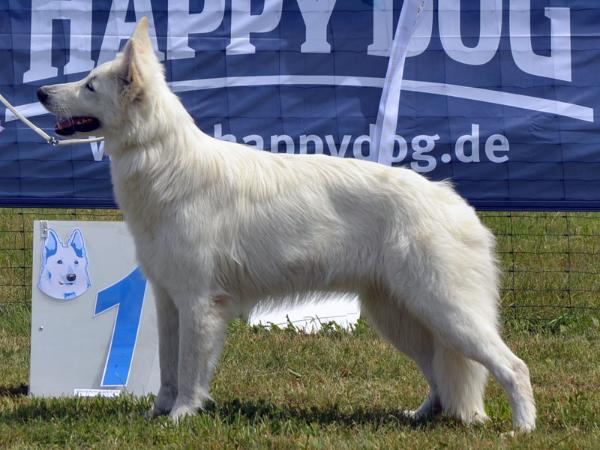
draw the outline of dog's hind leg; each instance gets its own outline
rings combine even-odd
[[[489,317],[484,308],[477,306],[486,304],[485,293],[474,289],[470,294],[479,294],[471,299],[461,298],[453,299],[441,298],[434,292],[430,292],[429,298],[416,299],[407,306],[436,336],[447,348],[437,350],[441,352],[436,356],[434,367],[453,376],[450,384],[438,387],[440,394],[446,392],[446,398],[451,400],[461,393],[469,398],[483,390],[484,373],[465,358],[471,359],[485,366],[502,386],[508,395],[513,413],[513,428],[523,431],[532,431],[535,427],[536,410],[527,365],[513,354],[500,337],[494,317]],[[457,353],[462,354],[462,358],[456,358]],[[438,378],[438,385],[441,385],[441,378]],[[464,378],[469,371],[471,376]],[[475,386],[467,384],[475,382]]]
[[[430,388],[429,395],[415,411],[405,411],[408,415],[416,421],[423,421],[436,416],[441,412],[441,406],[434,369],[434,340],[432,334],[407,311],[402,308],[386,294],[373,289],[361,296],[361,305],[363,314],[381,336],[405,354],[415,361],[422,372]]]
[[[230,300],[223,296],[212,296],[208,295],[199,297],[190,296],[176,299],[179,315],[179,349],[178,372],[178,392],[176,401],[169,415],[171,419],[176,421],[185,416],[197,414],[198,410],[203,408],[206,402],[212,400],[209,393],[209,385],[224,343],[226,327],[231,315],[228,304]]]
[[[452,349],[443,344],[439,339],[435,339],[435,348],[433,362],[434,374],[440,400],[445,412],[451,416],[455,417],[465,423],[483,423],[489,418],[485,412],[483,399],[488,376],[487,370],[480,364],[470,359],[466,358],[463,354]]]
[[[152,407],[147,415],[150,418],[162,415],[169,414],[175,402],[177,396],[178,382],[177,377],[179,337],[179,321],[177,309],[166,291],[158,286],[154,282],[152,285],[156,302],[156,308],[158,327],[160,372],[161,384],[160,389]]]

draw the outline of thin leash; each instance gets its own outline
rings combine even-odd
[[[23,115],[4,97],[0,93],[0,102],[4,104],[6,108],[10,110],[14,115],[43,139],[50,145],[54,147],[61,146],[97,142],[101,141],[105,138],[70,139],[58,139],[49,135],[44,131],[33,123]]]

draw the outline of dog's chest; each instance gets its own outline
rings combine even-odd
[[[176,287],[181,287],[190,283],[189,271],[191,267],[207,267],[209,247],[207,243],[207,237],[213,234],[210,230],[206,230],[202,220],[193,220],[194,217],[202,217],[207,215],[199,213],[197,209],[182,201],[165,204],[158,201],[151,194],[141,190],[125,191],[119,200],[126,222],[135,242],[137,258],[148,276],[166,286],[172,284]]]

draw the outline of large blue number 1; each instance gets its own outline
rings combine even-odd
[[[127,384],[135,347],[140,321],[146,285],[146,281],[138,267],[128,275],[116,283],[98,292],[95,310],[95,316],[117,306],[117,314],[103,376],[101,386],[105,387],[112,386],[123,386]]]

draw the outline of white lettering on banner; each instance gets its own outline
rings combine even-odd
[[[502,24],[502,0],[480,0],[480,33],[478,42],[475,47],[468,47],[463,44],[461,29],[461,0],[439,0],[439,9],[445,13],[439,15],[439,26],[441,42],[448,56],[458,62],[471,65],[483,65],[490,61],[496,54],[500,43]]]
[[[316,135],[311,134],[309,135],[301,135],[299,138],[299,144],[300,148],[299,150],[301,154],[306,154],[310,153],[315,154],[323,154],[323,141],[320,137]],[[314,151],[310,152],[308,151],[309,147],[309,143],[313,144]]]
[[[402,162],[406,158],[408,150],[407,142],[405,138],[396,134],[394,137],[394,144],[393,148],[382,150],[385,152],[391,152],[391,155],[380,155],[382,161],[389,162],[390,165],[396,165]],[[395,150],[397,144],[398,148],[398,152],[396,155]],[[383,151],[380,149],[380,153]]]
[[[331,47],[327,40],[327,28],[336,0],[297,0],[300,11],[306,27],[306,38],[304,42],[301,46],[301,53],[330,53]]]
[[[480,36],[475,48],[464,45],[460,26],[462,2],[458,0],[439,0],[437,19],[442,47],[448,56],[457,62],[476,66],[486,64],[497,54],[503,25],[509,31],[512,56],[517,66],[523,71],[531,75],[571,82],[572,74],[570,7],[545,7],[544,16],[550,21],[549,56],[536,54],[532,45],[531,1],[513,0],[508,1],[509,24],[503,24],[502,0],[481,0],[477,3],[480,13]],[[52,66],[52,44],[53,20],[64,20],[70,23],[69,48],[69,60],[64,67],[64,74],[87,72],[93,68],[91,43],[92,27],[92,3],[88,0],[32,0],[31,25],[30,68],[24,73],[23,82],[29,82],[58,76],[58,68]],[[223,23],[227,3],[223,0],[204,0],[202,12],[190,13],[190,0],[169,0],[168,6],[166,51],[169,59],[195,58],[195,50],[189,46],[189,34],[205,34],[215,32]],[[231,18],[230,41],[226,47],[226,55],[253,54],[256,50],[249,37],[257,38],[257,34],[270,32],[281,25],[283,0],[265,0],[261,13],[253,14],[251,6],[258,0],[231,0]],[[103,37],[98,64],[112,59],[119,49],[120,43],[130,35],[136,23],[125,21],[128,7],[132,2],[136,18],[147,14],[150,24],[150,32],[154,48],[158,50],[151,0],[113,0]],[[331,53],[331,46],[327,39],[327,32],[334,7],[342,3],[332,0],[296,0],[305,25],[305,38],[300,47],[301,53]],[[367,55],[388,56],[393,36],[394,0],[373,0],[373,40],[366,50]],[[420,55],[429,47],[433,31],[433,0],[425,0],[425,6],[418,25],[408,46],[408,57]]]
[[[58,1],[38,0],[31,0],[30,68],[24,73],[23,81],[28,82],[58,76],[58,69],[52,66],[52,48],[53,20],[68,20],[70,24],[70,33],[69,40],[70,56],[69,61],[64,67],[64,73],[67,74],[90,71],[95,65],[91,57],[91,41],[92,31],[91,2],[87,0],[62,0]]]
[[[264,150],[264,139],[259,135],[254,134],[252,135],[248,135],[243,138],[243,142],[248,145],[250,145],[259,149]]]
[[[560,7],[545,7],[545,17],[551,20],[550,37],[550,56],[539,55],[534,53],[531,42],[531,2],[523,0],[510,0],[509,31],[512,55],[518,67],[528,74],[567,81],[571,81],[572,62],[571,57],[571,45],[570,8]],[[502,0],[480,0],[480,38],[476,47],[468,47],[463,44],[460,26],[461,0],[439,0],[438,11],[438,21],[442,46],[447,55],[458,62],[471,65],[484,65],[496,55],[501,37],[502,21]],[[368,55],[389,56],[393,35],[393,0],[382,0],[374,3],[373,20],[373,42],[368,48]],[[407,57],[419,55],[429,46],[432,33],[433,13],[432,0],[427,0],[420,24],[416,28],[408,49]]]
[[[375,56],[389,56],[393,38],[394,28],[393,20],[394,16],[393,12],[394,0],[382,0],[377,2],[373,2],[374,6],[373,13],[373,43],[368,46],[367,54]],[[424,52],[429,45],[432,36],[433,18],[433,0],[426,0],[423,11],[420,13],[419,23],[416,27],[408,46],[407,57],[416,56]]]
[[[332,135],[326,135],[325,138],[330,155],[334,156],[343,157],[345,156],[347,150],[352,136],[346,135],[342,136],[342,141],[339,145],[339,147],[336,146],[335,141]]]
[[[478,124],[472,124],[472,129],[471,134],[460,136],[457,140],[455,147],[455,153],[458,160],[463,163],[480,162],[480,133]],[[487,159],[491,162],[499,164],[508,161],[508,155],[499,156],[495,152],[509,152],[509,144],[508,140],[504,135],[498,134],[493,134],[485,141],[485,152]],[[468,156],[465,151],[465,144],[469,143],[471,148],[471,152]]]
[[[126,22],[125,20],[129,4],[129,0],[113,0],[110,11],[98,61],[98,65],[113,59],[119,50],[121,40],[129,38],[136,26],[136,22]],[[154,20],[152,14],[148,14],[150,40],[160,59],[164,59],[163,53],[158,50]],[[134,0],[134,10],[141,11],[151,12],[152,8],[150,0]],[[137,21],[141,18],[136,14]]]
[[[190,4],[191,0],[169,0],[168,5],[167,59],[178,59],[191,58],[195,57],[195,51],[189,45],[189,35],[196,33],[209,33],[215,31],[221,24],[224,18],[225,6],[225,0],[205,0],[203,10],[198,13],[190,13]]]
[[[395,145],[391,155],[384,160],[393,166],[408,165],[415,171],[424,173],[433,171],[439,163],[446,164],[451,162],[464,163],[487,161],[497,164],[508,162],[509,142],[503,134],[494,134],[485,139],[485,158],[480,153],[481,143],[480,124],[471,124],[471,133],[459,136],[454,146],[454,156],[450,154],[434,154],[436,143],[440,138],[439,134],[431,135],[417,135],[410,141],[412,151],[409,155],[407,139],[400,135],[394,135]],[[371,152],[370,144],[375,125],[370,123],[370,135],[360,135],[355,138],[351,135],[341,135],[341,142],[337,142],[332,135],[320,136],[312,134],[299,136],[297,147],[295,139],[288,135],[273,135],[264,137],[254,134],[243,137],[239,140],[258,149],[264,149],[264,141],[269,139],[271,144],[270,151],[274,153],[281,153],[283,149],[285,153],[316,154],[325,154],[325,142],[328,155],[342,157],[352,156],[357,159],[376,160],[378,152]],[[213,134],[215,138],[232,142],[238,142],[238,138],[232,134],[223,134],[223,127],[221,123],[214,124]],[[468,156],[464,147],[467,143],[471,145],[472,151]]]
[[[364,159],[373,161],[377,161],[377,152],[370,152],[371,147],[372,137],[374,135],[376,126],[375,124],[369,124],[369,135],[362,135],[357,137],[353,145],[353,154],[354,158],[360,159]],[[363,148],[363,143],[367,143],[366,148]],[[396,136],[397,139],[400,136]]]
[[[101,142],[91,142],[90,144],[93,157],[94,161],[102,161],[104,157],[104,146],[105,142],[103,141],[99,141]]]
[[[455,153],[459,161],[465,163],[478,162],[480,161],[479,154],[479,124],[472,124],[472,128],[471,135],[464,135],[458,138],[455,147]],[[467,155],[465,152],[465,144],[469,142],[471,149],[471,154]]]
[[[367,51],[369,55],[380,56],[389,56],[389,54],[393,37],[393,0],[383,0],[378,2],[373,1],[373,43],[369,45]]]
[[[507,162],[509,158],[506,154],[502,156],[497,156],[494,152],[502,152],[507,153],[509,150],[509,142],[507,138],[503,135],[499,134],[492,134],[486,141],[485,148],[485,152],[488,159],[492,162],[498,164],[502,163]]]
[[[352,148],[353,150],[353,157],[357,159],[367,159],[370,153],[371,137],[370,135],[361,135],[356,138]],[[363,144],[367,142],[366,155],[363,151]]]
[[[429,172],[434,170],[437,165],[436,158],[428,154],[435,148],[435,142],[441,138],[437,134],[432,136],[426,135],[419,135],[414,137],[412,141],[413,157],[413,161],[410,165],[411,169],[417,172]],[[421,165],[422,161],[426,165]]]
[[[258,14],[251,14],[251,0],[232,0],[231,15],[231,40],[226,49],[227,55],[247,54],[251,54],[255,53],[256,49],[254,45],[250,43],[250,33],[265,33],[274,30],[278,25],[280,21],[282,12],[282,0],[264,0],[264,7],[262,13]]]
[[[285,153],[292,154],[294,153],[294,142],[292,137],[288,135],[272,135],[271,138],[271,152],[275,153],[279,153],[279,144],[281,143],[285,144]]]
[[[359,159],[373,160],[376,155],[372,155],[370,151],[371,137],[375,128],[375,124],[370,124],[370,134],[357,136],[352,146],[352,153],[354,158]],[[311,134],[309,135],[303,135],[299,136],[299,154],[324,154],[324,143],[322,138],[317,135]],[[330,155],[344,157],[346,154],[353,136],[347,135],[343,135],[339,148],[336,146],[335,141],[332,135],[328,135],[324,138]],[[396,138],[404,139],[399,136],[396,136]]]
[[[529,4],[525,6],[523,0],[510,0],[510,40],[513,57],[517,66],[526,73],[533,75],[568,81],[572,81],[571,41],[570,8],[545,7],[545,16],[551,21],[550,42],[550,56],[537,55],[533,52],[531,40],[532,35],[531,31],[530,8]]]

